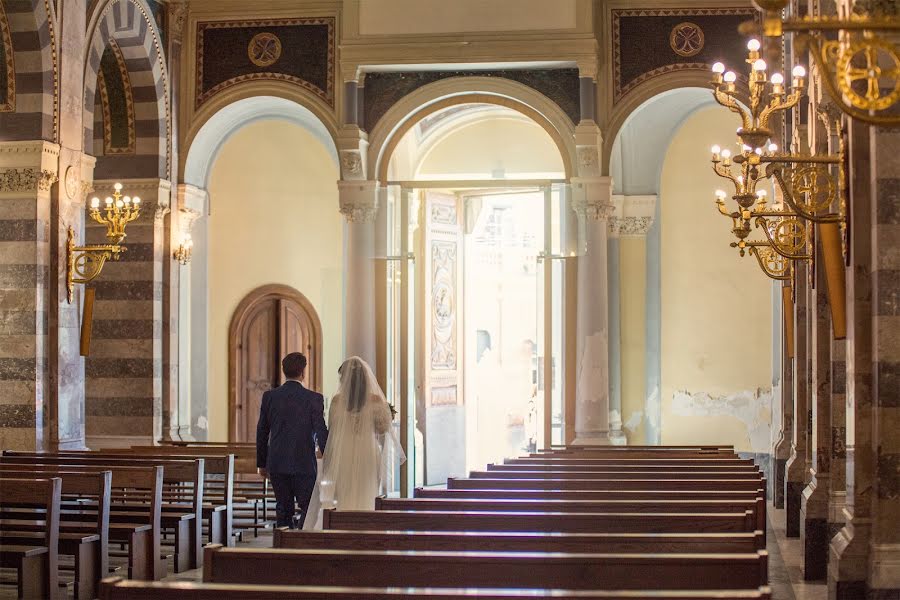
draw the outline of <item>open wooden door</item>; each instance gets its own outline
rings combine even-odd
[[[428,190],[424,192],[422,248],[418,255],[424,258],[420,280],[421,298],[423,302],[422,371],[423,392],[419,397],[417,407],[417,425],[424,437],[425,485],[444,483],[449,476],[465,476],[466,461],[465,442],[465,411],[462,380],[464,348],[462,337],[462,218],[461,200],[455,195]]]

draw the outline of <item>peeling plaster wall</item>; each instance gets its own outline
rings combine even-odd
[[[771,440],[772,406],[772,306],[771,285],[750,256],[742,259],[728,246],[732,239],[729,222],[717,213],[713,203],[714,191],[725,183],[713,173],[707,160],[710,145],[727,143],[734,128],[733,115],[720,107],[704,108],[686,120],[669,147],[663,167],[660,188],[661,224],[661,268],[662,386],[658,398],[661,405],[661,443],[666,444],[708,443],[733,444],[738,452],[769,453]]]

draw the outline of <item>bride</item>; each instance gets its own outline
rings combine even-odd
[[[375,497],[385,490],[388,470],[393,467],[392,455],[396,454],[401,465],[405,460],[405,455],[393,431],[391,411],[369,365],[359,357],[350,357],[339,368],[340,381],[338,390],[331,402],[328,419],[329,436],[324,454],[323,465],[319,472],[303,528],[307,530],[322,528],[322,508],[334,507],[340,510],[374,510]]]

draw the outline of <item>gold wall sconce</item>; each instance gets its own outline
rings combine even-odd
[[[105,198],[103,211],[101,212],[101,201],[96,196],[90,200],[90,216],[98,223],[106,225],[108,244],[76,246],[74,229],[69,226],[67,234],[67,299],[70,304],[74,301],[74,284],[86,284],[97,278],[108,260],[117,260],[126,249],[121,243],[126,237],[125,229],[127,224],[137,219],[140,214],[141,199],[136,196],[132,198],[121,193],[122,184],[116,182],[112,197]]]
[[[185,234],[180,244],[173,252],[173,258],[183,266],[189,264],[192,256],[193,242],[192,238],[189,234]]]
[[[889,15],[870,15],[852,14],[845,18],[829,16],[811,16],[783,19],[783,12],[790,0],[753,0],[754,4],[765,13],[762,24],[751,22],[743,23],[739,31],[745,34],[761,34],[770,38],[779,38],[785,33],[795,33],[795,47],[808,49],[819,70],[825,90],[840,110],[854,119],[879,126],[900,127],[900,117],[891,110],[900,100],[900,52],[897,45],[897,34],[900,30],[900,20]]]

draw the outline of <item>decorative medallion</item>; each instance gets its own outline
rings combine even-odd
[[[705,44],[705,39],[703,31],[697,24],[690,22],[682,22],[674,27],[670,33],[669,39],[670,45],[673,51],[680,56],[685,57],[691,57],[697,55],[703,48]]]
[[[790,217],[780,221],[775,228],[774,235],[774,240],[779,249],[783,252],[790,254],[794,254],[800,251],[806,243],[806,232],[805,227],[801,221],[795,217]]]
[[[14,50],[12,45],[10,27],[2,3],[0,3],[0,112],[15,112],[16,89],[15,84]]]
[[[267,67],[273,64],[281,57],[282,51],[282,44],[279,38],[271,32],[262,32],[255,35],[251,40],[248,46],[248,57],[253,64],[259,67]]]
[[[69,199],[76,199],[79,189],[78,176],[75,167],[70,165],[66,170],[64,178],[64,184],[67,195]]]

